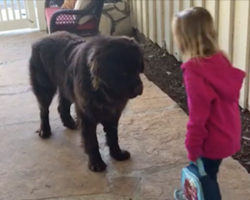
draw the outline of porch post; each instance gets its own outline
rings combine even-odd
[[[38,20],[39,30],[46,30],[45,14],[44,9],[44,0],[36,0],[37,10]]]

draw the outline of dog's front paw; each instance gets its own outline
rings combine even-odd
[[[102,172],[106,170],[107,166],[104,162],[104,161],[101,160],[97,162],[90,162],[89,160],[89,169],[93,172]]]
[[[42,139],[46,139],[50,137],[52,134],[50,130],[45,130],[47,131],[40,129],[36,131],[36,134],[37,132]]]
[[[68,129],[75,130],[77,129],[77,126],[74,120],[73,119],[69,119],[68,121],[63,122],[64,126],[68,128]]]
[[[122,151],[115,151],[117,152],[111,151],[110,153],[111,157],[118,161],[124,161],[130,159],[131,156],[129,152],[125,150],[120,150]]]

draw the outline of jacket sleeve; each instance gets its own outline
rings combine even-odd
[[[188,102],[189,116],[189,120],[187,126],[187,132],[186,134],[185,145],[188,152],[188,158],[192,161],[196,161],[199,156],[201,156],[201,152],[204,140],[208,135],[208,131],[206,127],[206,124],[210,114],[211,104],[212,101],[210,89],[209,87],[202,77],[189,70],[185,70],[184,75],[184,80],[187,96]]]

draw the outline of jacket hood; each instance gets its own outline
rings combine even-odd
[[[185,73],[185,70],[189,70],[204,78],[208,84],[210,84],[217,94],[223,98],[234,101],[238,101],[243,81],[245,77],[245,72],[232,66],[232,65],[228,60],[223,54],[224,53],[220,52],[208,58],[196,59],[191,59],[183,64],[181,67]]]

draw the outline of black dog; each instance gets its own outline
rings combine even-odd
[[[142,94],[143,90],[143,85],[140,76],[144,69],[144,63],[143,54],[141,49],[137,42],[130,38],[126,37],[110,37],[98,36],[89,41],[85,41],[78,36],[65,32],[58,32],[43,38],[32,45],[32,54],[29,61],[30,79],[33,91],[39,103],[41,123],[39,132],[40,138],[47,138],[51,136],[51,130],[49,120],[49,107],[57,90],[59,94],[59,102],[58,111],[64,126],[70,129],[76,129],[77,125],[70,114],[70,107],[73,102],[75,104],[77,119],[82,130],[82,136],[86,152],[89,157],[89,167],[92,171],[96,171],[100,172],[106,170],[106,165],[103,161],[99,152],[99,147],[96,134],[96,128],[99,122],[102,124],[106,133],[107,144],[110,150],[110,155],[115,159],[119,161],[130,159],[130,152],[120,149],[118,142],[118,125],[121,114],[126,105],[128,100]]]

